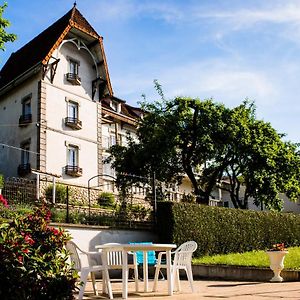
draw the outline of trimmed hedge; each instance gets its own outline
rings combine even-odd
[[[276,243],[283,243],[287,246],[300,246],[300,216],[295,214],[289,213],[266,212],[246,210],[212,207],[202,205],[185,203],[159,202],[157,213],[157,231],[161,242],[170,242],[179,245],[184,242],[190,240],[194,240],[199,244],[195,256],[232,253],[239,253],[254,250],[264,250],[269,248]]]

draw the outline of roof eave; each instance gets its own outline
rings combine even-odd
[[[42,62],[39,62],[33,66],[26,71],[21,74],[17,77],[12,80],[1,88],[0,89],[0,96],[6,93],[12,89],[13,88],[19,85],[26,80],[32,76],[36,74],[41,71],[42,66]]]

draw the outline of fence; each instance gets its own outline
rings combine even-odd
[[[2,191],[3,196],[11,202],[14,203],[31,204],[35,203],[35,202],[37,198],[37,187],[36,180],[31,180],[24,178],[11,177],[6,179],[4,183],[4,187]]]

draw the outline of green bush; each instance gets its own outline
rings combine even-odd
[[[67,188],[66,186],[61,184],[57,184],[56,186],[55,184],[55,202],[65,204],[66,202],[67,192]],[[53,196],[53,186],[52,184],[46,187],[45,193],[46,199],[50,202],[52,202]],[[70,195],[70,188],[69,190],[69,197]]]
[[[63,230],[50,227],[48,225],[50,214],[48,210],[44,208],[36,208],[32,213],[21,215],[16,215],[12,221],[1,223],[0,228],[0,300],[28,299],[33,300],[69,300],[74,299],[73,293],[76,288],[75,284],[78,277],[76,273],[67,262],[68,254],[64,247],[65,243],[71,238]]]
[[[220,254],[244,252],[254,250],[264,250],[271,247],[274,244],[283,242],[287,247],[300,245],[300,216],[295,214],[287,213],[266,212],[213,207],[195,204],[183,203],[159,202],[157,216],[157,231],[162,242],[170,242],[180,244],[188,240],[194,240],[198,243],[197,256],[205,255]]]
[[[4,187],[4,182],[5,184],[4,177],[1,173],[0,176],[0,189],[3,189]]]
[[[102,207],[114,207],[115,203],[115,198],[113,193],[109,192],[104,192],[100,193],[97,200],[98,204]]]

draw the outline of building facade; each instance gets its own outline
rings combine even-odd
[[[62,182],[86,186],[90,178],[101,174],[114,175],[110,165],[102,163],[107,156],[108,147],[118,142],[125,143],[126,132],[134,133],[136,118],[140,116],[140,110],[128,105],[122,100],[114,97],[103,45],[103,38],[97,33],[75,6],[61,18],[16,52],[12,54],[0,72],[0,123],[1,127],[0,140],[0,172],[6,177],[23,177],[34,178],[37,173],[55,176]],[[111,181],[110,177],[98,176],[92,185],[104,185],[105,181]]]

